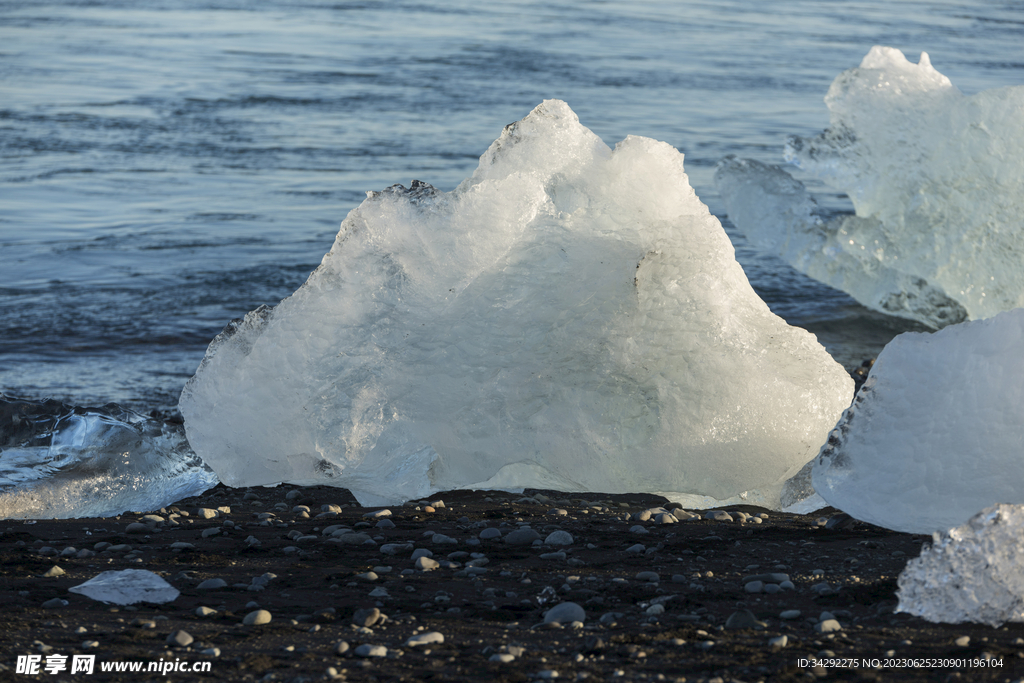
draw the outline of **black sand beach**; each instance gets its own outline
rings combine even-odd
[[[0,522],[1,681],[55,680],[136,681],[520,681],[558,679],[597,681],[914,681],[1015,681],[1024,676],[1024,625],[935,624],[894,612],[897,575],[928,539],[854,522],[832,510],[799,516],[747,507],[726,507],[733,521],[702,519],[665,524],[626,517],[670,502],[651,495],[569,494],[528,490],[523,494],[458,491],[390,509],[390,516],[366,516],[380,508],[360,508],[346,490],[324,487],[218,488],[153,513],[164,521],[134,513],[115,518]],[[115,607],[67,591],[105,570],[146,569],[160,575],[181,592],[174,602]],[[544,624],[546,611],[563,601],[579,604],[586,617],[579,623]],[[540,543],[512,544],[504,539],[524,524],[534,530]],[[74,655],[95,655],[93,673],[69,673]],[[439,567],[423,571],[411,557],[418,548],[430,550]],[[270,623],[245,626],[245,617],[261,609],[270,613]],[[66,669],[46,673],[47,656],[66,656]],[[143,672],[102,671],[123,662],[142,662]],[[554,545],[543,542],[559,529],[572,535],[569,545]],[[29,664],[29,655],[38,655],[39,674],[17,673]],[[160,659],[174,667],[165,674],[145,669]],[[335,524],[353,529],[349,534],[324,535]],[[409,644],[411,636],[438,633],[427,637],[425,644]],[[748,592],[748,584],[760,577],[762,592]],[[222,588],[207,588],[210,579],[222,579]],[[498,537],[479,539],[485,527]]]

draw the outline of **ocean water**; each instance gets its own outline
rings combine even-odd
[[[77,405],[116,402],[138,409],[171,410],[211,339],[231,319],[293,293],[329,248],[340,222],[370,191],[418,179],[448,191],[466,177],[505,124],[522,118],[543,99],[561,98],[610,146],[630,133],[664,140],[684,152],[692,186],[727,228],[752,285],[778,315],[813,332],[842,364],[854,367],[912,324],[869,312],[845,295],[804,277],[777,259],[758,254],[733,230],[711,181],[715,163],[727,153],[779,164],[786,134],[812,135],[828,125],[823,97],[835,75],[857,64],[875,43],[897,47],[914,60],[926,50],[936,68],[967,94],[1024,81],[1024,5],[1018,2],[720,0],[627,2],[316,1],[257,3],[239,0],[100,0],[53,2],[0,2],[0,392],[27,398],[55,397]],[[829,213],[851,212],[849,200],[793,172],[810,186]]]

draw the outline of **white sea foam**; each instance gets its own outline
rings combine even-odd
[[[612,150],[586,128],[564,102],[547,101],[493,142],[472,177],[448,194],[416,181],[409,190],[399,186],[372,195],[346,218],[330,252],[305,285],[275,308],[263,307],[234,323],[215,339],[179,401],[190,443],[229,486],[288,483],[348,486],[362,503],[394,502],[449,488],[554,488],[566,491],[668,492],[720,500],[747,493],[748,499],[777,506],[781,484],[812,457],[851,398],[852,381],[808,332],[787,326],[752,292],[722,228],[690,188],[680,153],[665,143],[629,136]]]

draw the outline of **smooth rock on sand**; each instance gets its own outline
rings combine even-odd
[[[786,325],[752,291],[724,231],[690,187],[680,152],[665,143],[631,135],[611,149],[581,123],[564,102],[545,101],[523,120],[507,127],[482,157],[474,175],[448,194],[418,181],[372,194],[344,220],[334,245],[303,287],[275,307],[262,307],[231,323],[214,340],[179,401],[190,444],[229,486],[249,486],[284,482],[346,486],[362,504],[391,504],[447,489],[554,488],[564,491],[669,492],[676,501],[691,495],[728,499],[749,491],[747,501],[776,507],[781,484],[811,458],[851,398],[852,381],[809,332]]]
[[[583,623],[586,619],[586,612],[580,605],[574,602],[563,602],[553,607],[546,612],[544,616],[544,624],[555,622],[566,624],[578,621]]]

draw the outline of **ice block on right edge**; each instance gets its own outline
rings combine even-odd
[[[868,379],[831,434],[812,466],[813,487],[827,502],[860,520],[899,531],[928,534],[961,525],[981,510],[998,503],[1024,504],[1024,309],[1015,309],[987,319],[952,325],[934,333],[903,333],[889,343],[878,357]]]

